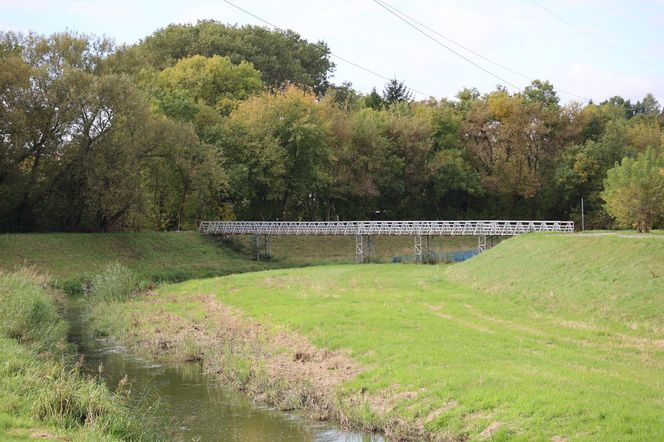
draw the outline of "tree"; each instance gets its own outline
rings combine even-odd
[[[605,105],[614,107],[621,108],[624,113],[624,117],[629,119],[633,117],[636,113],[636,107],[629,99],[625,100],[625,99],[619,96],[614,96],[600,103],[600,106],[605,106]]]
[[[387,82],[383,91],[383,98],[384,102],[388,105],[401,102],[408,102],[412,101],[412,94],[405,84],[401,82],[395,78]]]
[[[236,26],[228,25],[212,20],[203,20],[194,25],[186,24],[172,24],[151,34],[137,45],[129,48],[119,54],[119,58],[134,60],[142,58],[148,65],[160,70],[174,65],[179,60],[196,55],[207,57],[220,56],[229,58],[232,63],[237,65],[243,61],[250,62],[262,75],[263,81],[272,88],[279,88],[288,83],[312,89],[318,94],[323,94],[329,85],[329,77],[335,66],[329,59],[330,51],[326,44],[321,41],[314,43],[309,42],[293,31],[275,31],[257,26]],[[134,53],[138,53],[143,56],[136,57]],[[141,66],[133,66],[133,71]]]
[[[361,96],[357,91],[353,89],[351,82],[344,82],[340,85],[331,85],[326,92],[326,96],[333,100],[336,104],[338,106],[346,111],[351,111],[357,109]]]
[[[559,99],[552,84],[547,81],[542,82],[541,80],[533,80],[529,86],[525,87],[524,94],[528,100],[540,103],[545,106],[558,106]]]
[[[250,63],[243,61],[236,65],[227,57],[214,56],[209,58],[198,55],[180,60],[172,67],[164,69],[157,77],[156,84],[161,91],[163,95],[173,95],[186,97],[194,104],[203,104],[227,115],[237,101],[243,100],[260,92],[264,86],[259,73]]]
[[[92,40],[85,36],[63,33],[46,38],[35,34],[0,33],[0,81],[4,87],[0,91],[0,138],[2,142],[2,151],[0,189],[3,200],[0,216],[4,224],[13,228],[34,229],[38,217],[49,217],[44,208],[70,193],[58,193],[58,186],[66,180],[81,181],[80,171],[87,155],[110,133],[115,108],[124,106],[122,79],[96,74],[104,58],[112,49],[112,43],[102,39]]]
[[[659,115],[661,107],[659,103],[651,93],[647,93],[641,101],[638,101],[634,107],[634,114],[655,115]]]
[[[635,158],[624,158],[621,163],[608,172],[602,197],[606,203],[606,209],[621,225],[634,227],[640,232],[649,232],[657,220],[664,215],[664,156],[653,149],[649,149]]]
[[[378,94],[375,87],[374,87],[370,93],[364,97],[364,103],[365,107],[371,108],[375,110],[379,110],[384,106],[384,101],[380,94]]]
[[[0,224],[4,229],[19,230],[55,229],[76,230],[113,230],[127,228],[133,218],[140,227],[151,217],[151,200],[158,201],[160,221],[148,224],[157,229],[191,225],[195,215],[202,212],[201,206],[213,209],[224,177],[210,147],[201,143],[191,127],[152,113],[147,99],[131,77],[107,72],[104,63],[112,45],[106,41],[75,34],[56,34],[48,37],[7,33],[0,36],[0,137]]]
[[[220,144],[233,191],[234,202],[241,214],[262,219],[296,219],[311,213],[311,207],[319,203],[321,189],[327,185],[330,158],[329,129],[314,95],[292,86],[282,91],[271,93],[266,92],[243,102],[231,114],[224,126]]]

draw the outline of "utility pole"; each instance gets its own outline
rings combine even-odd
[[[583,231],[585,230],[584,215],[584,200],[582,196],[581,199],[581,230]]]

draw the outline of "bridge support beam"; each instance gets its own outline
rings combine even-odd
[[[478,238],[478,254],[484,252],[487,248],[487,235],[479,235]]]
[[[423,262],[428,261],[431,255],[430,240],[430,236],[428,235],[424,236],[420,235],[416,235],[414,243],[415,257],[415,261],[419,263]]]
[[[355,235],[356,263],[361,264],[359,263],[371,262],[372,255],[375,255],[375,245],[373,235]]]
[[[272,258],[272,237],[269,235],[253,235],[252,239],[252,243],[254,251],[255,252],[257,261],[261,261],[261,258],[269,260],[273,259]]]

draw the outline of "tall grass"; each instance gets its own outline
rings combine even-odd
[[[0,324],[0,336],[13,339],[30,346],[39,351],[54,351],[66,338],[68,326],[61,316],[62,306],[58,305],[55,293],[48,287],[46,282],[47,278],[39,275],[33,269],[26,269],[19,272],[7,274],[0,273]]]
[[[154,429],[147,425],[143,416],[133,414],[128,405],[128,397],[121,391],[115,394],[95,379],[81,375],[76,367],[72,368],[68,367],[61,361],[57,361],[51,358],[40,358],[27,348],[10,339],[0,337],[0,358],[5,362],[0,365],[0,411],[10,410],[12,415],[33,420],[35,425],[46,426],[63,430],[68,434],[82,434],[89,440],[156,440]],[[3,429],[0,427],[0,440],[4,440]]]
[[[111,302],[127,300],[139,286],[139,281],[136,274],[120,263],[113,263],[106,266],[103,271],[92,276],[90,282],[89,295],[95,301]]]
[[[55,351],[68,356],[66,340],[69,324],[63,319],[64,299],[47,285],[48,277],[40,275],[31,268],[13,273],[0,273],[0,422],[0,440],[13,439],[26,424],[28,429],[37,426],[55,429],[58,434],[66,434],[66,440],[158,440],[155,430],[145,423],[146,419],[130,410],[128,394],[122,389],[114,393],[96,379],[79,373],[79,364],[72,366],[66,362],[70,357],[55,357]],[[127,296],[135,286],[133,276],[125,269],[114,265],[96,279],[97,296]]]

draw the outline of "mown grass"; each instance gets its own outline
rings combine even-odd
[[[347,351],[365,370],[339,390],[338,401],[352,421],[368,428],[386,428],[398,436],[420,426],[440,437],[480,439],[550,440],[554,438],[573,440],[664,440],[664,381],[664,332],[661,328],[664,305],[664,278],[659,278],[664,260],[664,241],[654,237],[640,238],[530,235],[505,242],[476,259],[454,266],[374,265],[352,266],[348,265],[262,272],[187,282],[163,287],[157,296],[140,301],[148,303],[161,298],[160,308],[172,314],[195,316],[205,321],[204,303],[167,302],[173,295],[213,294],[219,301],[240,309],[250,318],[276,331],[284,328],[299,333],[319,347]],[[140,311],[140,304],[132,303],[131,311]]]
[[[450,269],[449,275],[453,280],[490,293],[510,293],[520,302],[550,313],[565,312],[570,316],[623,327],[625,332],[635,329],[642,333],[660,336],[664,333],[664,234],[641,235],[628,232],[599,232],[587,234],[565,235],[531,235],[514,238],[487,254]]]
[[[30,270],[7,274],[0,273],[0,440],[5,441],[42,439],[51,440],[87,440],[91,441],[150,440],[159,436],[139,415],[133,415],[128,406],[128,398],[123,391],[112,392],[97,380],[80,374],[77,364],[72,364],[70,360],[73,356],[66,341],[68,326],[62,317],[62,305],[57,293],[48,286],[46,278]]]

